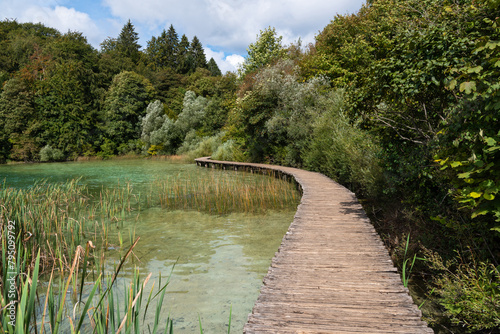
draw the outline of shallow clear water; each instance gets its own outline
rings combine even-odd
[[[110,240],[112,244],[107,254],[109,268],[115,264],[129,246],[129,234],[134,233],[142,238],[134,251],[134,255],[123,272],[130,275],[134,267],[139,267],[143,278],[150,272],[154,274],[151,281],[157,280],[160,272],[163,278],[168,276],[174,264],[175,266],[164,303],[163,313],[165,320],[169,313],[174,320],[174,333],[198,333],[200,317],[204,333],[218,333],[227,332],[230,310],[232,306],[231,332],[240,333],[258,295],[262,280],[267,271],[272,257],[277,250],[295,212],[291,210],[261,214],[246,214],[236,213],[220,216],[191,211],[167,211],[161,208],[153,207],[130,216],[110,230]],[[235,173],[210,170],[191,165],[145,160],[113,160],[108,161],[0,166],[0,180],[5,179],[7,186],[28,187],[41,177],[55,183],[82,176],[82,181],[92,189],[98,190],[102,187],[111,187],[130,181],[136,191],[147,191],[149,184],[159,177],[171,175],[189,176],[191,172],[209,176],[213,173]],[[119,247],[118,232],[124,240],[123,249]],[[249,178],[262,177],[248,174]],[[119,284],[126,284],[126,280],[120,280]]]

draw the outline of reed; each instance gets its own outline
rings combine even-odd
[[[257,213],[269,210],[282,210],[296,207],[301,196],[292,184],[284,180],[264,176],[248,178],[248,174],[244,173],[214,171],[209,177],[203,174],[195,175],[189,178],[171,177],[156,180],[152,185],[148,202],[152,204],[157,204],[166,209],[197,210],[220,215],[235,212]]]
[[[18,300],[11,300],[2,298],[0,310],[1,314],[0,333],[18,334],[31,333],[78,333],[85,332],[102,334],[107,333],[139,333],[148,326],[150,333],[157,333],[160,328],[160,316],[162,309],[164,297],[173,269],[168,277],[167,282],[162,284],[160,275],[157,291],[154,282],[148,295],[145,293],[147,284],[151,277],[151,273],[142,281],[138,270],[134,270],[134,278],[129,285],[124,287],[124,299],[122,303],[118,302],[120,288],[114,284],[122,266],[138,242],[139,237],[121,260],[114,273],[103,279],[104,274],[100,273],[93,285],[85,300],[81,297],[86,278],[86,267],[83,268],[81,278],[77,280],[79,263],[88,259],[89,243],[86,250],[78,246],[73,258],[71,269],[67,272],[67,276],[61,275],[58,279],[58,284],[54,284],[53,272],[51,275],[43,301],[42,317],[37,316],[35,312],[37,308],[37,286],[40,264],[40,253],[36,257],[33,272],[28,271],[27,275],[17,275],[20,279],[17,283],[19,295]],[[151,321],[146,317],[149,307],[156,300],[156,307]],[[164,325],[164,332],[172,331],[172,320],[168,316]],[[80,298],[74,301],[68,300],[67,296],[78,293],[78,285],[80,293]],[[9,317],[11,304],[15,307],[14,317]],[[61,287],[62,291],[56,291],[55,287]],[[143,300],[144,295],[148,296],[147,300]],[[73,282],[79,283],[73,286]],[[77,308],[82,304],[83,308]]]
[[[28,268],[33,267],[37,252],[41,251],[40,264],[40,271],[43,272],[56,265],[63,272],[71,267],[69,260],[79,245],[85,244],[86,240],[93,240],[101,250],[107,246],[107,238],[110,222],[120,220],[129,212],[133,210],[136,200],[132,193],[130,185],[113,189],[103,189],[98,196],[90,194],[86,186],[82,184],[80,179],[74,179],[65,183],[51,184],[46,181],[39,182],[29,189],[21,189],[9,188],[4,185],[0,189],[0,233],[2,245],[6,243],[6,229],[9,224],[14,226],[16,237],[20,240],[18,253],[21,257],[26,256],[26,262],[22,263],[24,273]],[[2,257],[1,264],[5,263]]]

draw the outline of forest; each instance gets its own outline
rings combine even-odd
[[[61,32],[42,25],[7,20],[0,23],[0,159],[3,163],[75,160],[80,157],[182,155],[188,158],[211,155],[215,159],[273,163],[321,172],[355,192],[401,270],[430,325],[439,333],[500,333],[500,0],[369,0],[357,14],[336,15],[310,45],[284,45],[273,27],[264,28],[248,48],[248,55],[238,72],[222,74],[213,58],[207,61],[199,38],[178,37],[173,26],[141,47],[132,22],[126,23],[118,37],[105,40],[97,51],[80,32]]]

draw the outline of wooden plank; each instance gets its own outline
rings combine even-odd
[[[260,164],[214,161],[207,158],[195,159],[198,166],[239,170],[264,173],[282,178],[293,178],[302,190],[302,198],[293,221],[272,261],[257,300],[244,328],[245,333],[395,333],[434,333],[421,318],[421,313],[411,298],[389,256],[388,252],[353,193],[321,174],[287,167]]]

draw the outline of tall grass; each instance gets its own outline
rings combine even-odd
[[[106,247],[109,222],[124,216],[128,212],[132,211],[134,199],[130,185],[113,189],[103,189],[98,196],[91,195],[86,186],[81,183],[79,178],[64,183],[52,184],[46,181],[39,182],[29,189],[21,189],[9,188],[4,185],[0,188],[0,233],[2,237],[2,249],[5,249],[5,228],[11,221],[15,226],[16,234],[20,239],[20,255],[26,257],[25,268],[33,266],[37,251],[41,251],[40,264],[40,271],[56,266],[62,271],[70,269],[70,260],[79,245],[85,244],[89,240],[93,240],[101,248]]]
[[[18,334],[31,333],[78,333],[83,332],[103,334],[108,333],[141,333],[142,329],[148,327],[150,333],[157,333],[160,328],[160,316],[162,309],[165,292],[170,280],[170,275],[166,283],[162,285],[160,274],[158,289],[155,293],[154,283],[148,294],[146,290],[146,285],[151,277],[151,273],[142,281],[137,269],[134,273],[134,278],[128,286],[124,286],[123,301],[119,300],[119,288],[114,284],[122,266],[137,244],[138,238],[120,262],[113,275],[108,275],[105,279],[103,273],[99,274],[85,300],[82,295],[87,273],[84,266],[80,279],[78,281],[79,263],[83,260],[84,265],[88,259],[88,251],[79,246],[74,255],[71,268],[66,275],[59,275],[57,279],[51,274],[45,295],[40,302],[37,289],[40,261],[40,253],[36,257],[33,273],[28,269],[27,275],[15,275],[20,279],[15,283],[19,294],[19,298],[2,297],[0,307],[1,320],[0,333]],[[153,321],[146,318],[150,305],[156,300]],[[164,324],[164,332],[172,331],[172,320],[168,316]],[[78,289],[80,293],[79,297],[68,301],[68,296],[77,295]],[[35,310],[39,310],[41,314],[37,315]]]
[[[153,184],[150,194],[150,202],[159,204],[162,208],[171,209],[194,210],[216,214],[226,214],[230,212],[242,212],[251,213],[264,212],[268,210],[279,210],[297,207],[300,196],[294,185],[284,180],[263,176],[249,178],[247,173],[242,173],[214,171],[209,177],[202,175],[185,179],[174,177],[156,180]]]

